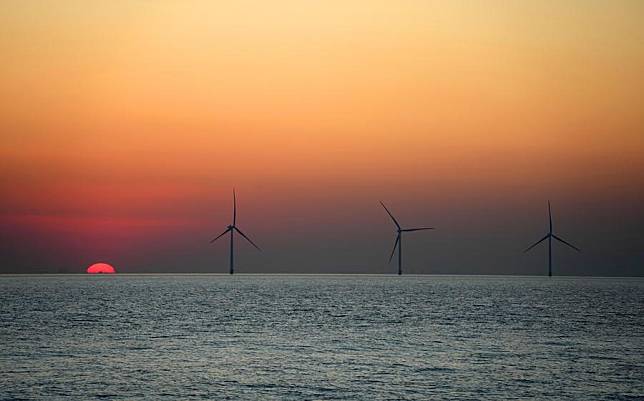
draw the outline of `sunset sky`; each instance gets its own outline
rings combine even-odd
[[[395,265],[386,263],[395,238],[393,226],[377,201],[383,200],[403,224],[437,226],[437,230],[412,234],[405,240],[405,267],[411,273],[545,274],[546,247],[524,255],[521,251],[547,232],[547,199],[552,200],[556,233],[583,249],[581,254],[556,246],[554,274],[644,275],[644,2],[639,0],[495,1],[49,1],[3,0],[0,9],[0,272],[82,272],[95,261],[111,262],[119,272],[227,272],[227,242],[207,244],[231,222],[232,188],[238,190],[238,226],[265,250],[261,253],[241,242],[237,248],[238,272],[395,272]]]

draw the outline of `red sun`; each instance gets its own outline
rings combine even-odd
[[[110,265],[106,263],[96,263],[94,264],[93,264],[87,268],[87,273],[90,274],[112,274],[116,273],[116,271],[113,266]]]

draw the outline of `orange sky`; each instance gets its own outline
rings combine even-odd
[[[286,210],[308,212],[309,206],[332,219],[333,204],[360,210],[365,201],[384,196],[415,207],[436,198],[446,214],[476,199],[515,198],[517,206],[551,197],[569,200],[577,196],[632,203],[641,199],[644,176],[644,23],[644,2],[638,1],[415,1],[250,1],[228,2],[196,1],[4,1],[0,4],[0,182],[2,217],[6,227],[46,227],[52,219],[80,227],[78,220],[151,221],[149,233],[169,224],[202,226],[203,214],[213,209],[211,224],[226,216],[232,185],[244,192],[258,230],[275,222]],[[89,235],[92,228],[78,228],[76,236]],[[266,204],[275,208],[267,217]],[[261,197],[264,207],[251,201]]]

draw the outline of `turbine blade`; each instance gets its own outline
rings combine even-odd
[[[386,211],[389,215],[398,229],[401,229],[401,227],[397,221],[391,213],[387,208],[381,200],[380,202],[381,204]]]
[[[214,242],[218,239],[227,233],[232,229],[229,228],[227,229],[222,233],[218,236],[209,242],[212,243]]]
[[[553,234],[552,237],[561,242],[578,251],[579,252],[581,252],[581,250],[573,245],[562,239]]]
[[[407,232],[417,231],[424,230],[429,230],[436,229],[433,227],[421,227],[421,228],[403,229],[400,231]]]
[[[251,244],[257,249],[261,251],[261,249],[247,236],[240,230],[236,227],[233,227],[234,229],[235,230],[241,235]]]
[[[529,247],[525,250],[524,249],[524,253],[527,252],[543,241],[547,239],[550,235],[551,234],[548,234],[541,239]]]
[[[400,240],[400,235],[397,236],[397,237],[393,248],[389,259],[389,263],[390,263],[393,257],[397,247]]]
[[[234,187],[233,189],[233,199],[234,203],[233,208],[233,227],[236,223],[236,195]]]
[[[548,232],[552,234],[553,225],[552,221],[551,206],[550,202],[548,199],[548,203],[549,221],[549,225],[550,231]]]

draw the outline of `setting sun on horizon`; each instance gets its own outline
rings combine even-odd
[[[115,274],[116,270],[110,264],[99,262],[100,263],[95,263],[88,267],[86,271],[89,274]]]

